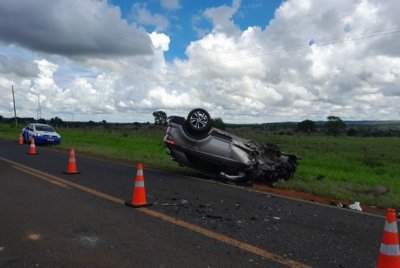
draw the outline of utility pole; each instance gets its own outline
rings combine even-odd
[[[17,127],[17,122],[16,107],[15,102],[14,89],[12,84],[12,94],[13,98],[14,112],[15,124]]]
[[[41,119],[41,115],[42,117],[41,113],[41,109],[40,98],[40,94],[38,94],[38,101],[37,116],[37,120]]]

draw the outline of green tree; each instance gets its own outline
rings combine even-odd
[[[328,120],[325,124],[326,133],[329,135],[337,136],[341,135],[345,133],[346,125],[340,118],[341,117],[332,116],[328,116],[327,119]]]
[[[155,124],[156,125],[167,125],[167,114],[163,111],[154,111],[152,115],[154,116]]]
[[[92,127],[96,126],[96,123],[94,121],[90,120],[86,123],[87,128],[88,127]]]
[[[357,136],[358,134],[358,133],[357,129],[353,128],[349,128],[346,132],[347,136]]]
[[[218,117],[219,118],[215,118],[211,119],[212,126],[219,129],[224,130],[226,129],[224,128],[226,128],[224,123],[222,119]]]
[[[62,126],[64,122],[63,121],[61,118],[55,117],[56,118],[51,118],[49,122],[50,122],[51,125],[56,126]]]
[[[306,133],[306,135],[311,135],[309,134],[316,131],[316,123],[314,121],[310,120],[307,119],[297,124],[296,129],[296,131],[304,133]]]

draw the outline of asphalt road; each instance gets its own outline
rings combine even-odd
[[[136,170],[135,160],[130,165],[79,156],[79,148],[75,148],[77,167],[81,174],[69,175],[61,173],[67,169],[68,153],[57,152],[48,147],[37,146],[38,156],[26,155],[29,145],[19,145],[15,142],[0,141],[0,267],[375,267],[385,221],[383,217],[276,196],[213,181],[189,177],[144,167],[145,187],[148,201],[152,206],[138,209],[125,206],[124,202],[131,199]]]

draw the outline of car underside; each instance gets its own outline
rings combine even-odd
[[[169,118],[167,131],[164,140],[172,159],[180,164],[194,169],[208,176],[224,180],[235,181],[262,181],[268,184],[272,184],[277,181],[290,179],[293,175],[296,169],[297,163],[297,157],[293,155],[282,153],[274,144],[262,144],[252,141],[244,139],[224,131],[211,127],[211,118],[206,110],[198,108],[191,111],[186,119],[179,116],[173,116]]]

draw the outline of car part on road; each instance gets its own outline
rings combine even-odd
[[[208,176],[228,181],[242,181],[251,182],[256,180],[265,182],[270,185],[279,180],[287,180],[291,178],[296,170],[297,162],[297,157],[294,155],[286,154],[280,151],[276,145],[272,144],[262,144],[241,138],[224,131],[211,127],[212,120],[208,112],[200,107],[191,111],[186,118],[178,116],[171,116],[168,120],[168,127],[164,139],[168,152],[173,160],[177,162],[181,165],[195,169]]]

